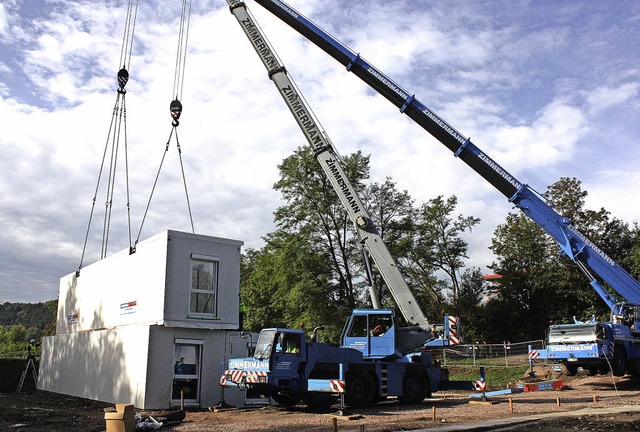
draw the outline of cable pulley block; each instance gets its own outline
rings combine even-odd
[[[124,89],[129,79],[129,75],[128,71],[124,68],[123,68],[118,71],[117,78],[119,89],[118,87],[118,92],[121,93],[127,93]]]

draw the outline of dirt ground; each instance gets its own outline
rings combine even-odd
[[[491,426],[482,430],[548,431],[575,430],[610,431],[640,431],[640,411],[632,411],[640,405],[640,379],[616,378],[610,375],[591,377],[579,375],[575,377],[558,377],[563,381],[564,389],[514,393],[500,396],[489,395],[488,402],[469,398],[468,392],[440,392],[418,406],[401,406],[393,399],[365,409],[347,410],[343,414],[353,414],[353,419],[337,419],[337,430],[376,432],[439,428],[460,425],[468,426],[481,422],[525,417],[545,413],[557,413],[568,416],[579,410],[586,409],[585,413],[578,416],[556,418],[507,426]],[[39,391],[0,394],[0,431],[83,432],[101,432],[106,430],[103,408],[112,405],[68,396]],[[297,432],[308,431],[331,431],[337,406],[324,413],[312,412],[302,406],[289,409],[272,406],[259,408],[223,410],[216,412],[206,410],[186,412],[186,418],[180,424],[159,429],[178,432],[207,431],[235,432],[248,431],[256,432],[271,431]],[[631,412],[627,413],[590,415],[590,410],[622,408]],[[469,403],[470,399],[485,403]]]

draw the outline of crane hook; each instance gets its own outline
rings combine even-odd
[[[173,126],[176,127],[179,125],[179,121],[178,121],[181,115],[182,111],[182,106],[181,102],[177,99],[176,99],[171,102],[170,107],[170,113],[173,120],[172,123]]]

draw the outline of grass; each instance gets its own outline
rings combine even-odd
[[[529,369],[529,366],[519,366],[517,367],[489,367],[485,368],[485,377],[488,389],[504,389],[512,386],[524,376]],[[451,380],[462,381],[469,380],[474,381],[480,378],[479,366],[456,366],[447,368],[449,371]]]

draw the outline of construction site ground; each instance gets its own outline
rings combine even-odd
[[[441,431],[462,430],[558,431],[565,430],[620,431],[640,431],[640,379],[620,378],[604,375],[591,377],[580,374],[574,377],[546,376],[542,373],[535,379],[524,378],[522,382],[561,379],[564,385],[564,390],[545,390],[490,396],[486,400],[469,398],[469,392],[437,392],[433,397],[416,406],[404,406],[391,399],[380,404],[362,409],[344,411],[345,416],[337,418],[338,405],[325,412],[313,412],[303,406],[288,408],[273,406],[236,409],[187,411],[186,417],[181,423],[159,429],[179,432],[206,431],[234,432],[239,431],[332,431],[335,425],[337,431],[384,431],[437,430]],[[0,394],[0,431],[99,432],[106,430],[103,408],[112,405],[99,402],[46,392],[32,390],[27,392]]]

